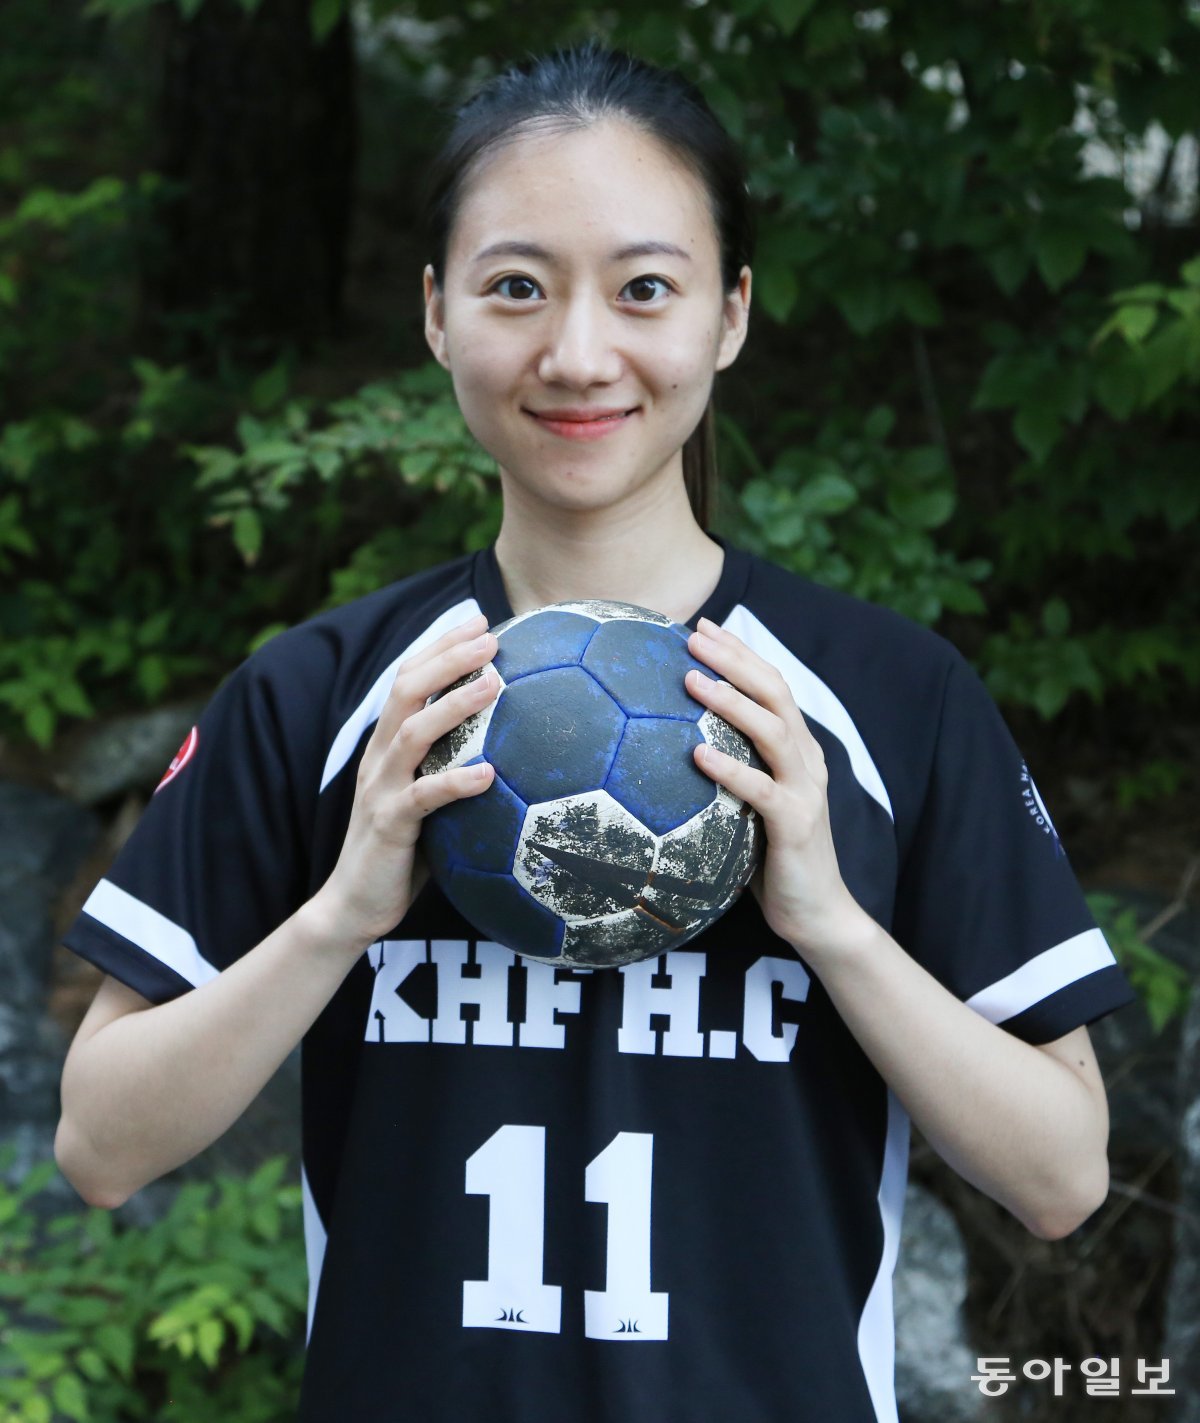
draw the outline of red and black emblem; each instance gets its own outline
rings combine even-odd
[[[180,773],[193,757],[198,745],[198,728],[193,726],[156,788],[154,794],[161,790]]]

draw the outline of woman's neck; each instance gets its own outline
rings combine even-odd
[[[681,622],[693,616],[716,587],[723,567],[724,551],[697,523],[680,480],[677,498],[652,510],[628,507],[596,511],[532,508],[519,496],[506,495],[503,522],[495,544],[496,558],[513,613],[519,614],[550,603],[593,598],[629,602],[653,609]]]

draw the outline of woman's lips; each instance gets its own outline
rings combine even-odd
[[[631,416],[637,413],[636,409],[631,411],[597,419],[581,420],[554,419],[531,411],[526,412],[543,428],[557,435],[574,440],[594,440],[602,438],[625,423]]]

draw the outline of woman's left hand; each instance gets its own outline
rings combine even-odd
[[[745,734],[752,742],[768,770],[755,769],[712,747],[696,746],[693,757],[701,771],[759,811],[766,833],[765,857],[750,886],[772,931],[801,951],[818,951],[846,936],[865,915],[842,880],[830,826],[827,797],[828,774],[822,747],[812,735],[781,673],[729,631],[701,618],[698,631],[688,637],[689,652],[712,669],[721,680],[708,679],[693,670],[684,678],[687,692]]]

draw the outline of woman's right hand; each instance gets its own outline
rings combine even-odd
[[[337,864],[316,897],[336,935],[353,939],[360,951],[400,923],[427,876],[423,860],[418,860],[417,845],[424,816],[451,801],[480,793],[490,786],[495,772],[487,762],[418,776],[418,768],[434,742],[489,703],[499,690],[499,678],[490,665],[497,646],[482,613],[402,662],[360,762],[350,820]],[[483,666],[483,675],[426,705],[431,696]]]

